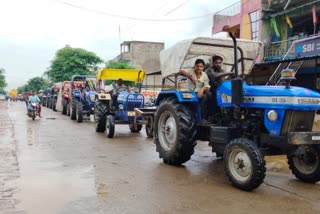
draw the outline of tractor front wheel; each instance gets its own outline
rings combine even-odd
[[[153,130],[154,132],[153,125],[153,117],[147,117],[147,124],[145,125],[146,133],[148,138],[153,138]]]
[[[250,191],[258,187],[262,184],[265,177],[265,173],[266,171],[264,158],[256,144],[252,141],[248,139],[244,138],[238,138],[231,141],[227,146],[224,153],[224,162],[225,170],[226,174],[233,186],[246,191]]]
[[[115,129],[115,123],[114,119],[112,115],[108,115],[106,120],[106,124],[105,135],[109,138],[113,138]]]
[[[96,132],[104,132],[106,129],[106,119],[108,111],[108,103],[104,103],[100,101],[96,101],[95,103],[94,112],[94,118],[96,127],[95,128]]]
[[[56,102],[58,101],[54,98],[52,102],[52,110],[56,112],[57,111],[56,106]]]
[[[73,99],[72,98],[71,109],[70,116],[71,120],[76,120],[76,114],[77,104],[77,100]]]
[[[63,97],[62,106],[62,113],[63,115],[67,115],[67,111],[68,103],[66,99],[64,98]]]
[[[135,123],[130,123],[129,126],[131,132],[134,133],[140,132],[142,128],[142,125],[140,124],[137,125],[137,129],[135,129],[134,124]]]
[[[300,149],[299,155],[289,154],[287,155],[289,168],[295,176],[295,177],[304,182],[309,183],[315,183],[319,181],[320,181],[320,151],[319,147],[311,146],[301,146],[301,147],[297,149]]]
[[[196,118],[194,113],[188,108],[183,104],[179,103],[176,99],[169,98],[162,101],[159,106],[155,115],[154,130],[155,137],[154,142],[156,145],[156,150],[159,154],[159,157],[162,158],[165,163],[172,165],[180,165],[184,163],[189,160],[194,152],[194,148],[196,144]]]
[[[77,122],[81,123],[83,120],[83,107],[81,102],[77,102],[76,114],[76,118]]]

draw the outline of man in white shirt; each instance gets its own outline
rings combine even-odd
[[[194,68],[191,72],[187,72],[181,69],[179,73],[188,77],[192,80],[195,85],[195,92],[197,92],[197,96],[198,96],[201,109],[202,118],[203,122],[208,122],[206,121],[207,115],[207,105],[209,98],[209,93],[208,93],[210,88],[209,79],[206,73],[202,70],[204,70],[205,61],[201,59],[197,59],[195,62]]]

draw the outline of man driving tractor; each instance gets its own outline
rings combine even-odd
[[[113,83],[112,86],[113,86],[112,95],[112,106],[115,108],[117,108],[118,104],[117,99],[120,93],[121,92],[126,91],[130,93],[130,88],[124,84],[123,85],[123,80],[124,79],[120,78],[117,80],[117,84]]]

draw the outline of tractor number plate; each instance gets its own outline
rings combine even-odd
[[[128,116],[135,116],[135,112],[133,111],[128,111]]]
[[[320,140],[320,136],[312,136],[312,140],[315,141],[316,141]]]

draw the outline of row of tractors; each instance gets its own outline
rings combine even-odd
[[[285,69],[281,72],[274,74],[280,84],[276,85],[257,85],[247,84],[245,80],[246,76],[257,59],[261,57],[262,43],[257,41],[237,40],[230,31],[231,39],[197,38],[180,42],[160,53],[161,74],[163,78],[161,91],[155,100],[154,107],[146,107],[144,98],[141,93],[141,87],[145,74],[144,70],[127,70],[105,69],[98,72],[96,76],[74,76],[69,83],[70,87],[62,87],[62,113],[70,116],[71,120],[82,122],[84,116],[94,115],[95,127],[96,132],[104,132],[106,136],[110,138],[114,136],[116,124],[128,124],[131,132],[139,132],[145,123],[148,137],[153,137],[159,157],[163,159],[164,163],[172,165],[181,165],[191,159],[197,141],[207,141],[216,155],[224,160],[225,173],[233,186],[246,191],[250,191],[260,186],[266,175],[266,165],[264,157],[274,155],[287,155],[289,167],[294,175],[303,182],[315,183],[320,181],[320,132],[312,131],[315,115],[320,109],[320,93],[306,88],[290,86],[296,71],[291,69]],[[181,75],[179,70],[193,68],[195,60],[200,58],[207,62],[216,54],[223,57],[227,72],[216,75],[211,92],[215,95],[213,101],[216,108],[209,109],[209,104],[206,110],[211,111],[212,118],[204,123],[201,117],[201,112],[198,95],[195,91],[196,86],[190,77]],[[117,104],[112,106],[112,88],[109,83],[119,78],[134,84],[133,89],[130,93],[124,91],[117,95]]]
[[[43,91],[41,98],[42,105],[55,111],[59,108],[62,114],[70,117],[70,119],[80,123],[84,120],[93,116],[96,124],[96,132],[104,132],[107,137],[111,138],[114,136],[116,124],[127,124],[131,132],[140,132],[144,123],[146,126],[146,132],[148,137],[153,137],[152,117],[147,115],[153,114],[155,110],[150,104],[146,108],[144,96],[141,93],[141,89],[142,83],[145,77],[145,71],[133,69],[102,69],[96,76],[86,75],[76,75],[72,77],[70,81],[65,81],[50,88]],[[115,95],[114,89],[116,82],[120,77],[126,85],[131,86],[130,91],[123,91],[117,94],[116,104],[112,103],[112,96]],[[141,112],[142,110],[148,113]]]

